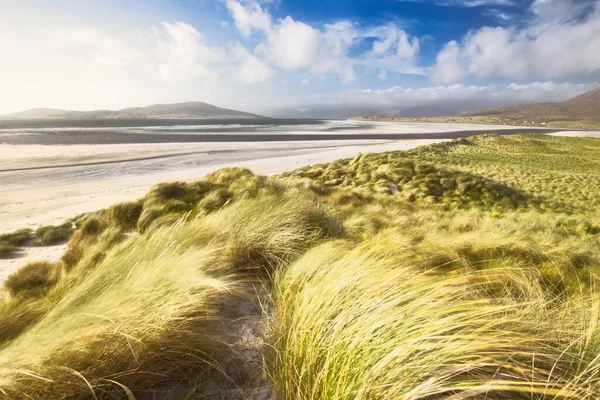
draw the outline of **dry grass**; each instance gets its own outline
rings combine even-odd
[[[223,169],[194,182],[168,182],[156,186],[142,199],[72,219],[76,227],[60,263],[32,264],[9,278],[0,307],[0,398],[154,398],[158,390],[164,397],[197,398],[228,395],[239,386],[244,367],[230,329],[231,309],[241,302],[256,302],[248,288],[272,294],[263,300],[269,352],[263,354],[271,383],[279,398],[330,399],[426,399],[455,398],[518,399],[599,398],[600,352],[598,278],[600,274],[600,227],[598,215],[600,146],[596,140],[529,136],[483,136],[402,152],[360,155],[355,158],[304,168],[269,179],[238,168]]]

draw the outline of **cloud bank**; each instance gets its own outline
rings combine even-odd
[[[379,90],[356,90],[307,96],[280,97],[272,99],[269,107],[262,109],[263,113],[278,108],[282,109],[297,110],[332,108],[342,109],[346,107],[371,109],[375,108],[393,114],[411,107],[422,106],[427,106],[464,112],[512,104],[521,104],[535,102],[558,102],[567,100],[580,94],[592,88],[594,84],[580,84],[545,82],[535,82],[528,84],[491,85],[478,86],[457,84],[448,86],[439,86],[414,89],[397,86]]]
[[[534,17],[533,22],[525,28],[509,27],[484,27],[470,32],[459,41],[449,41],[436,57],[436,61],[430,72],[433,83],[440,84],[453,84],[474,76],[477,80],[500,79],[522,80],[533,79],[565,79],[582,76],[590,76],[600,71],[600,1],[590,2],[575,0],[535,0],[529,8]]]

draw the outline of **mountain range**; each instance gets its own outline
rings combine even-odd
[[[76,119],[87,120],[110,119],[219,119],[246,119],[265,118],[258,115],[235,110],[217,107],[213,105],[201,102],[183,102],[185,103],[165,104],[158,104],[145,107],[133,107],[115,111],[111,110],[77,111],[47,108],[38,108],[0,116],[0,118],[9,119],[22,119],[26,120],[35,119]]]
[[[400,110],[373,106],[350,106],[342,104],[322,106],[305,109],[283,108],[263,112],[267,117],[282,118],[343,119],[358,116],[379,116],[404,118],[409,117],[418,118],[449,117],[458,115],[467,116],[484,116],[497,117],[516,121],[521,120],[541,122],[568,120],[600,120],[600,86],[574,98],[560,103],[539,103],[512,105],[482,110],[461,114],[459,110],[443,106],[429,105],[404,108]],[[133,107],[115,111],[111,110],[77,111],[47,108],[38,108],[0,116],[1,119],[56,119],[92,120],[113,119],[247,119],[266,118],[259,115],[230,109],[222,108],[202,102],[186,102],[171,104],[158,104],[145,107]]]
[[[567,101],[556,103],[540,103],[513,105],[471,112],[463,115],[466,116],[490,116],[516,120],[523,120],[541,122],[549,121],[572,120],[600,120],[600,87],[597,87]]]

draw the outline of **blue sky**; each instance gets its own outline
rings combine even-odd
[[[464,109],[520,102],[564,100],[594,86],[600,77],[600,0],[260,0],[79,0],[24,0],[0,6],[0,50],[4,56],[0,68],[0,113],[40,106],[81,109],[114,108],[163,102],[198,100],[257,112],[282,107],[308,108],[332,105],[377,106],[395,110],[415,105],[455,104]]]

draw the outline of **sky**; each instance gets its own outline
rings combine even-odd
[[[0,114],[39,107],[85,110],[119,108],[185,101],[204,101],[220,106],[258,113],[287,108],[299,109],[359,106],[379,107],[391,111],[417,106],[451,107],[463,111],[506,104],[565,100],[600,84],[600,0],[101,0],[0,0]]]

